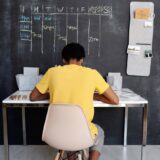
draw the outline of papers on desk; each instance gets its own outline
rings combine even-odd
[[[35,67],[24,67],[23,72],[23,74],[17,74],[16,77],[17,85],[20,91],[25,91],[30,90],[28,91],[32,90],[42,77],[42,75],[39,75],[39,68]]]
[[[134,91],[129,90],[125,90],[119,91],[117,90],[115,91],[116,93],[119,97],[119,99],[123,101],[123,100],[127,101],[125,100],[137,100],[141,99],[141,96],[138,95],[133,92]]]

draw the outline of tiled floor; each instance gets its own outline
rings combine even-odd
[[[10,146],[10,160],[53,160],[53,156],[55,155],[56,150],[53,149],[45,145],[41,146],[37,145],[29,145],[25,146],[15,145],[14,146]],[[128,147],[119,146],[115,145],[113,146],[109,145],[111,146],[105,146],[104,145],[103,150],[100,160],[141,160],[141,146],[126,146]],[[143,156],[143,160],[160,160],[160,145],[149,145],[144,148]],[[2,145],[0,147],[0,160],[4,160],[4,149]]]

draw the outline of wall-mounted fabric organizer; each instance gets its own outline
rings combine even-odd
[[[153,58],[152,49],[153,34],[154,22],[154,16],[155,18],[154,11],[154,4],[151,2],[131,2],[130,5],[130,22],[129,39],[129,43],[127,51],[128,55],[127,68],[127,73],[128,75],[141,76],[149,76],[150,74],[151,62],[152,56]]]

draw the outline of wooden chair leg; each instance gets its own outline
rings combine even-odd
[[[63,158],[64,154],[64,153],[63,149],[60,154],[60,157]]]
[[[82,160],[82,156],[80,151],[78,154],[78,160]]]
[[[54,159],[55,160],[59,160],[60,157],[63,157],[64,153],[65,152],[61,150],[59,151],[58,151]]]
[[[84,149],[83,152],[83,156],[84,160],[88,160],[89,158],[89,149]]]
[[[60,151],[58,151],[54,159],[54,160],[58,160],[60,156]]]

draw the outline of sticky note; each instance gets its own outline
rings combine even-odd
[[[141,19],[146,20],[150,18],[150,14],[151,14],[150,8],[137,8],[135,11],[135,19]]]
[[[127,53],[130,54],[136,54],[136,55],[140,54],[140,51],[141,47],[136,45],[128,45]]]
[[[145,28],[149,28],[153,27],[153,22],[151,21],[145,21],[144,26]]]

